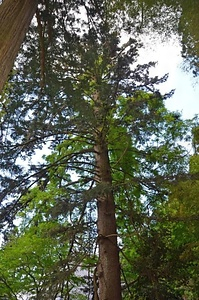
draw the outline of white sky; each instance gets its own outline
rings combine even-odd
[[[157,35],[152,41],[150,37],[144,36],[143,41],[146,46],[145,50],[144,48],[140,49],[140,56],[139,60],[143,63],[146,63],[150,61],[158,61],[157,66],[152,70],[151,74],[156,75],[164,75],[165,73],[169,73],[169,77],[166,83],[160,85],[159,87],[161,92],[165,93],[170,91],[171,89],[175,89],[175,93],[171,98],[166,101],[166,105],[169,110],[177,110],[182,113],[184,118],[192,118],[195,114],[199,114],[199,84],[196,79],[194,79],[192,74],[184,71],[182,67],[183,63],[183,60],[181,56],[181,48],[177,38],[173,37],[173,39],[168,40],[164,42],[157,39]]]

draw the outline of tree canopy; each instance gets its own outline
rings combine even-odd
[[[192,68],[195,76],[198,72],[198,39],[197,30],[198,26],[197,22],[198,12],[197,1],[193,0],[189,1],[180,0],[175,2],[168,0],[160,0],[156,1],[150,0],[136,0],[132,1],[126,0],[118,0],[111,3],[106,2],[108,9],[113,12],[119,11],[121,17],[126,30],[136,35],[148,31],[151,35],[155,32],[159,32],[164,39],[169,35],[177,33],[181,42],[182,48],[182,55],[188,63],[186,67]],[[35,13],[38,21],[38,30],[40,38],[41,54],[41,73],[43,72],[45,56],[43,39],[44,31],[47,31],[51,40],[52,36],[52,27],[54,26],[55,12],[58,6],[62,5],[64,11],[65,2],[44,0],[22,1],[15,1],[13,5],[13,0],[4,0],[0,7],[1,24],[0,22],[1,32],[0,39],[1,43],[0,54],[1,76],[0,87],[1,93],[18,53],[20,47],[27,32],[30,23]],[[80,10],[86,5],[89,6],[89,1],[84,2],[77,0],[72,3],[68,2],[69,9]],[[62,16],[63,11],[58,19],[62,22]],[[133,23],[128,21],[133,17]],[[95,3],[100,10],[100,5]],[[32,47],[37,46],[32,43]]]

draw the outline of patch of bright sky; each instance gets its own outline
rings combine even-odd
[[[199,114],[199,85],[196,80],[193,76],[191,72],[187,72],[183,70],[183,59],[181,55],[181,48],[180,43],[177,37],[173,37],[164,42],[157,38],[157,36],[151,39],[151,35],[149,36],[144,35],[142,38],[142,41],[146,47],[139,50],[139,63],[146,63],[150,61],[154,61],[158,63],[155,68],[151,69],[151,75],[156,76],[162,76],[167,73],[170,75],[167,81],[159,86],[160,92],[163,93],[168,93],[170,90],[175,89],[174,95],[169,99],[167,99],[165,103],[167,108],[172,111],[178,111],[182,113],[183,117],[187,119],[193,117],[197,114]]]

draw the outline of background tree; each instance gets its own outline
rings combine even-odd
[[[197,76],[198,72],[198,58],[199,54],[198,33],[198,2],[194,0],[188,2],[185,0],[174,1],[168,0],[160,0],[156,1],[152,0],[135,0],[134,2],[126,0],[126,9],[131,16],[137,16],[135,19],[134,25],[138,34],[145,34],[150,35],[153,39],[155,35],[165,41],[173,36],[177,37],[181,45],[181,53],[184,60],[184,69],[188,71],[192,70],[194,75]],[[128,20],[125,25],[129,28],[129,32],[133,28],[128,25]]]
[[[81,299],[83,293],[82,289],[87,287],[86,280],[79,270],[92,254],[87,251],[88,245],[83,250],[81,241],[84,228],[80,228],[81,224],[81,219],[76,220],[67,220],[68,215],[64,212],[59,214],[59,218],[56,218],[57,213],[53,207],[57,196],[62,194],[56,189],[55,185],[51,183],[45,192],[37,187],[33,188],[27,196],[23,198],[22,202],[26,204],[26,208],[18,216],[22,222],[13,231],[9,238],[9,242],[4,245],[1,250],[0,281],[0,296],[6,296],[10,299],[18,299],[19,295],[23,296],[28,295],[28,299],[55,299],[59,296],[63,299]],[[81,275],[77,276],[75,272],[79,273]]]

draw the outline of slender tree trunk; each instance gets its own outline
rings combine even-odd
[[[1,92],[9,74],[9,73],[13,66],[14,62],[29,26],[34,14],[36,10],[38,1],[36,0],[4,0],[0,7],[0,92]]]
[[[115,206],[113,193],[112,188],[112,179],[109,159],[107,146],[106,141],[102,134],[99,132],[95,148],[97,178],[98,182],[102,184],[102,193],[98,197],[98,232],[99,254],[99,261],[97,271],[99,286],[99,300],[121,300],[121,287],[120,274],[119,253],[117,243],[116,227],[115,210]]]

